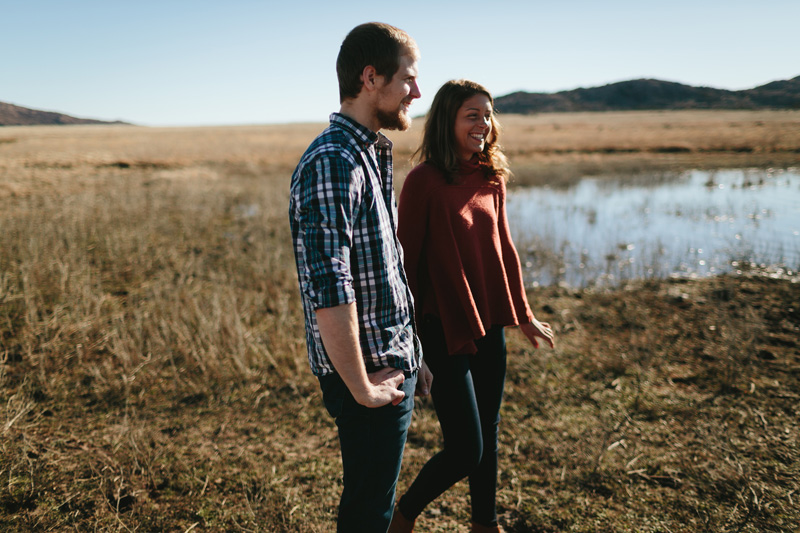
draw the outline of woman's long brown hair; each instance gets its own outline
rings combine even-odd
[[[493,109],[494,105],[492,96],[486,88],[479,84],[468,80],[449,80],[439,90],[435,96],[426,120],[421,145],[414,154],[414,158],[421,162],[425,162],[434,166],[443,172],[448,183],[452,183],[457,179],[460,163],[460,159],[454,129],[457,112],[466,100],[477,94],[482,94],[488,97]],[[479,166],[483,168],[487,179],[491,181],[501,180],[505,181],[511,176],[507,160],[499,144],[500,126],[493,112],[490,119],[492,128],[485,142],[483,151],[477,154]]]

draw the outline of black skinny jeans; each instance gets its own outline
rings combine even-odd
[[[472,520],[482,525],[492,526],[497,524],[496,505],[498,450],[497,441],[500,405],[502,401],[506,370],[506,353],[504,327],[498,326],[491,328],[484,337],[476,341],[478,352],[472,355],[448,355],[440,320],[426,315],[420,330],[424,357],[434,377],[431,393],[444,438],[444,447],[425,464],[408,490],[399,501],[400,512],[408,519],[415,519],[428,504],[460,480],[468,476],[472,509]]]

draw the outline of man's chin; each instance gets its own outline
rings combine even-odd
[[[386,113],[379,111],[377,117],[382,129],[388,130],[405,131],[411,127],[412,120],[408,113],[404,111],[393,113]]]

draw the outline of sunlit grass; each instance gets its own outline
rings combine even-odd
[[[322,406],[318,385],[309,370],[287,218],[288,177],[301,152],[323,125],[159,130],[124,127],[0,128],[0,529],[7,531],[331,531],[341,480],[336,429]],[[798,463],[797,360],[798,288],[785,281],[742,276],[695,282],[672,281],[632,285],[611,293],[544,288],[529,293],[535,313],[558,328],[557,350],[533,352],[514,331],[509,332],[509,378],[501,432],[500,514],[509,531],[791,531],[797,524]],[[547,153],[523,148],[543,142],[537,134],[541,120],[584,121],[583,116],[507,118],[506,139],[511,151],[538,168],[571,175],[575,160],[605,168],[602,153],[559,154],[555,136]],[[412,427],[399,489],[405,488],[441,439],[430,400],[420,402]],[[469,505],[465,485],[460,483],[419,518],[423,531],[466,531]],[[403,179],[422,121],[411,132],[395,135],[398,184]],[[610,154],[609,169],[628,155]],[[534,129],[525,142],[521,132],[531,125]]]

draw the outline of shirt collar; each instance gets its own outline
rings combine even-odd
[[[392,149],[392,142],[386,136],[379,132],[376,133],[349,117],[340,113],[335,112],[330,115],[330,123],[343,129],[348,132],[358,141],[366,145],[374,144],[383,149]]]

